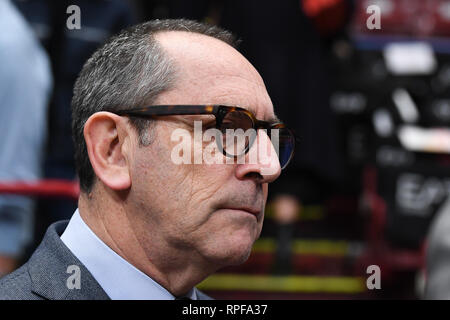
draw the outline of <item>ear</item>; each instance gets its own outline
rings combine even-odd
[[[88,119],[84,127],[84,136],[90,161],[96,175],[105,185],[112,189],[117,191],[127,189],[131,186],[131,179],[128,160],[126,153],[127,148],[124,148],[124,144],[130,137],[126,128],[127,126],[126,119],[109,112],[97,112]]]

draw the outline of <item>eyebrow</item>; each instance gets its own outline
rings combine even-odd
[[[276,114],[274,114],[274,115],[267,119],[257,119],[270,123],[281,123],[282,121],[280,120]],[[254,115],[256,116],[256,110],[255,110],[251,107],[241,107],[249,111]]]

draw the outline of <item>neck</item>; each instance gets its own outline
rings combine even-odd
[[[152,230],[150,225],[132,213],[123,198],[116,195],[112,195],[107,190],[97,187],[90,195],[82,193],[79,200],[79,211],[83,220],[89,227],[103,242],[124,259],[164,287],[175,296],[185,295],[197,284],[217,269],[202,258],[197,256],[195,252],[187,252],[186,248],[172,248],[157,231],[159,230]]]

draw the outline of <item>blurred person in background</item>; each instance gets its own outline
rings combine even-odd
[[[40,178],[43,154],[47,129],[47,105],[51,90],[52,80],[48,57],[25,20],[9,0],[0,0],[0,153],[0,182],[21,181],[29,182]],[[19,260],[32,239],[35,203],[32,199],[22,196],[0,195],[0,277],[16,268]]]
[[[51,60],[54,82],[54,89],[49,108],[48,117],[48,140],[44,157],[44,177],[48,179],[59,179],[72,180],[76,179],[76,174],[73,156],[74,148],[71,133],[71,116],[70,105],[74,83],[85,61],[107,38],[135,22],[134,13],[131,5],[125,0],[60,0],[56,1],[46,0],[14,0],[16,5],[28,21],[48,53]],[[59,199],[39,200],[36,238],[40,239],[43,233],[49,224],[55,221],[69,218],[76,208],[76,203],[69,200]],[[67,26],[74,23],[79,17],[80,29]],[[79,8],[79,12],[74,9],[74,5]]]
[[[450,198],[448,198],[437,213],[433,220],[428,233],[426,254],[425,299],[450,299]]]

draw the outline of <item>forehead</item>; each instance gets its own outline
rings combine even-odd
[[[188,32],[172,31],[159,33],[155,36],[162,47],[173,61],[176,69],[176,79],[174,89],[161,95],[158,99],[158,104],[219,104],[243,107],[250,110],[260,119],[274,118],[273,106],[262,79],[256,70],[237,50],[220,40],[206,36]]]

